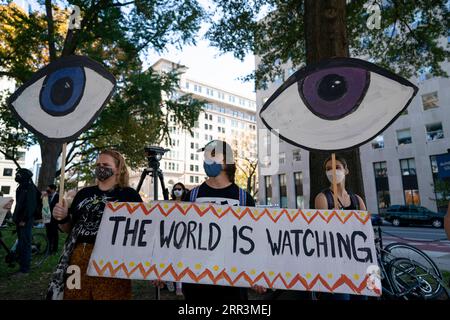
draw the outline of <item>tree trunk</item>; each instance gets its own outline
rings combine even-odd
[[[49,184],[54,183],[58,185],[55,180],[55,176],[57,161],[62,149],[61,143],[57,143],[49,141],[40,140],[42,164],[40,170],[38,182],[38,186],[39,190],[45,190],[45,187]]]
[[[349,57],[349,50],[346,31],[346,0],[305,0],[305,9],[304,13],[305,25],[306,53],[306,64],[315,63],[325,58],[338,57]],[[310,208],[314,208],[314,200],[316,196],[320,191],[329,186],[323,167],[323,163],[330,155],[330,153],[314,152],[310,152],[309,157],[310,179]],[[359,195],[364,199],[364,191],[359,152],[359,148],[354,149],[346,152],[340,152],[336,154],[346,159],[350,173],[346,178],[346,189],[351,191]]]

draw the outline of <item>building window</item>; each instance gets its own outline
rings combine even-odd
[[[189,82],[186,82],[186,86],[185,84],[186,89],[189,89]]]
[[[438,93],[437,92],[433,92],[431,93],[430,93],[422,95],[422,103],[424,111],[435,108],[439,107]]]
[[[385,161],[382,162],[377,162],[373,163],[374,170],[377,195],[377,205],[379,210],[383,208],[387,208],[390,204],[390,196],[387,171],[387,166]]]
[[[442,123],[436,123],[432,124],[426,125],[426,139],[428,142],[444,138]]]
[[[283,152],[284,153],[280,153],[279,156],[279,164],[282,165],[285,163],[286,154]]]
[[[294,172],[295,192],[296,204],[296,208],[304,208],[304,202],[303,189],[302,176],[302,172]]]
[[[280,207],[283,208],[287,208],[288,202],[287,195],[286,178],[286,174],[280,174],[279,177],[280,198]]]
[[[194,177],[192,176],[190,176],[190,183],[194,183]]]
[[[265,204],[268,205],[272,205],[272,180],[271,176],[266,176],[264,177],[265,187]]]
[[[437,208],[438,212],[447,212],[448,202],[450,181],[444,180],[438,176],[439,170],[437,162],[437,157],[438,156],[434,155],[430,157],[430,161],[432,173],[433,181],[433,189],[435,196]]]
[[[293,160],[296,161],[301,161],[301,152],[298,148],[297,150],[294,150],[292,151],[293,155]]]
[[[190,159],[193,160],[194,160],[194,155],[192,152],[190,155]]]
[[[397,137],[399,147],[401,145],[410,144],[412,143],[412,139],[410,129],[408,128],[409,129],[397,130]]]
[[[191,172],[194,171],[194,165],[190,165],[190,170]]]
[[[414,158],[410,158],[408,159],[404,159],[400,160],[400,164],[402,173],[402,176],[414,175],[415,177],[416,173],[415,162]]]
[[[420,196],[418,188],[418,183],[417,178],[414,158],[407,159],[401,159],[400,162],[404,195],[405,203],[407,205],[420,205]]]
[[[4,168],[3,171],[3,176],[12,176],[13,173],[13,169],[9,168]]]
[[[372,142],[372,147],[373,149],[377,149],[384,148],[384,139],[383,135],[378,135]]]
[[[195,183],[199,183],[199,178],[197,175],[195,178]]]
[[[9,186],[1,186],[1,187],[0,191],[5,195],[9,195],[10,191],[11,191],[11,187]]]
[[[195,143],[191,142],[191,149],[194,149],[194,144]]]
[[[208,120],[208,115],[209,114],[205,113],[205,119]]]
[[[383,162],[377,162],[373,164],[374,166],[375,178],[382,178],[387,177],[387,170],[386,163],[385,161]]]

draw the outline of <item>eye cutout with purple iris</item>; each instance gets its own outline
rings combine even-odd
[[[419,89],[409,81],[390,71],[374,64],[360,59],[350,58],[330,58],[301,68],[294,73],[267,99],[259,112],[260,118],[264,126],[280,138],[290,144],[307,150],[332,152],[354,148],[370,141],[383,132],[389,125],[393,123],[408,106]]]
[[[305,104],[312,113],[321,118],[328,120],[335,120],[343,118],[357,109],[364,97],[370,84],[370,74],[367,70],[356,67],[331,67],[309,74],[302,80],[298,82],[298,88],[300,96]]]

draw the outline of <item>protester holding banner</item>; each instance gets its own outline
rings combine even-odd
[[[327,177],[330,183],[330,187],[324,190],[315,197],[315,209],[328,209],[332,210],[336,207],[341,210],[360,210],[365,211],[366,207],[361,197],[345,189],[345,176],[349,174],[349,171],[346,160],[342,157],[336,156],[336,175],[337,193],[336,197],[339,205],[335,206],[332,188],[332,161],[331,156],[326,159],[323,166]],[[354,298],[347,294],[336,294],[313,292],[313,298],[321,300],[350,300]]]
[[[101,151],[97,160],[95,174],[98,184],[78,191],[69,209],[64,205],[56,204],[53,211],[53,215],[58,222],[61,230],[69,233],[63,252],[49,287],[47,298],[52,299],[94,299],[131,299],[131,280],[90,277],[86,275],[89,259],[94,245],[106,202],[142,202],[140,195],[133,189],[129,187],[129,177],[124,158],[119,152],[111,150]],[[67,268],[74,265],[81,269],[81,288],[68,288],[65,282]]]
[[[234,162],[233,153],[232,149],[226,142],[218,140],[213,140],[197,152],[204,151],[204,167],[205,171],[208,176],[207,180],[187,193],[185,200],[190,202],[211,203],[222,205],[237,205],[255,207],[254,199],[244,190],[238,187],[235,183],[235,178],[236,166]],[[236,287],[193,284],[189,283],[183,283],[183,292],[186,299],[190,301],[225,300],[247,300],[248,296],[247,289]]]

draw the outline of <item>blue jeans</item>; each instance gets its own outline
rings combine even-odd
[[[20,268],[20,272],[27,273],[29,272],[31,260],[31,245],[32,231],[33,221],[28,221],[24,227],[17,226],[18,243],[16,248],[19,259]]]

